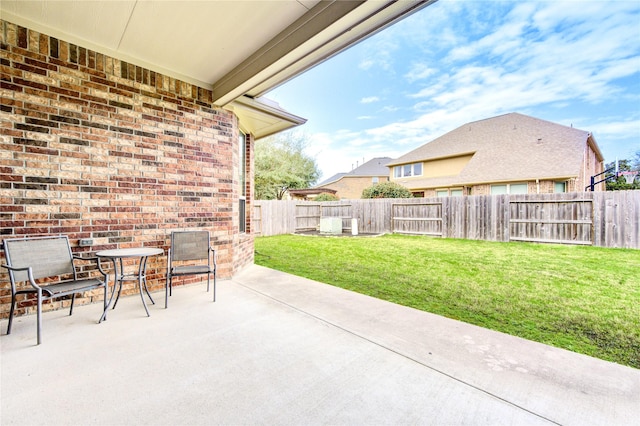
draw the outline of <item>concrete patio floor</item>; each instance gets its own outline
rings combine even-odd
[[[146,317],[138,295],[122,298],[103,324],[96,324],[101,314],[100,304],[78,307],[70,318],[64,310],[44,314],[42,346],[35,346],[35,315],[16,318],[12,335],[6,336],[6,320],[2,321],[1,353],[0,424],[49,425],[129,425],[266,424],[270,425],[363,424],[493,425],[504,424],[622,425],[636,423],[640,417],[640,371],[429,314],[258,266],[251,266],[230,280],[218,282],[218,300],[214,304],[204,284],[176,288],[165,311],[163,293],[153,293],[157,305],[150,306],[151,317]]]

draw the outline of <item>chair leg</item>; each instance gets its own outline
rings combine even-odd
[[[76,294],[74,293],[72,296],[71,304],[70,309],[69,316],[71,316],[72,315],[75,299]]]
[[[170,273],[168,273],[166,278],[165,285],[165,309],[167,308],[168,304],[168,296],[170,291],[171,285],[171,277]]]
[[[214,269],[213,278],[213,302],[217,301],[216,300],[216,273]]]
[[[108,281],[108,277],[105,278],[104,286],[104,290],[103,311],[103,316],[100,320],[99,323],[101,322],[103,317],[106,319],[106,314],[108,307],[108,288],[109,286]]]
[[[11,332],[12,325],[15,307],[16,303],[17,303],[16,298],[16,294],[12,294],[11,304],[9,316],[8,320],[7,333],[8,336]]]
[[[37,295],[37,344],[40,345],[41,343],[41,339],[42,317],[42,290],[38,288]]]

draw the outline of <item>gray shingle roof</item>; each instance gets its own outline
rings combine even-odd
[[[394,159],[387,157],[378,157],[370,160],[364,163],[360,166],[354,169],[350,172],[346,173],[346,175],[357,176],[381,176],[389,174],[389,170],[386,165]]]
[[[357,176],[357,177],[378,176],[389,176],[389,171],[387,164],[394,159],[388,157],[376,157],[364,163],[360,166],[347,173],[339,173],[324,181],[316,185],[316,187],[322,186],[338,180],[344,177]]]
[[[390,162],[389,166],[444,158],[473,153],[473,156],[460,173],[455,176],[418,179],[407,179],[406,184],[412,187],[425,187],[505,181],[525,181],[535,179],[569,178],[579,175],[590,133],[585,131],[516,113],[510,113],[504,115],[468,123]],[[596,145],[596,153],[600,154]]]
[[[347,174],[345,173],[337,173],[331,177],[315,185],[314,188],[316,187],[320,187],[339,180],[340,179],[345,175]]]

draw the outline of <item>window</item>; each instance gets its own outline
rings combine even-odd
[[[510,184],[509,187],[509,193],[512,194],[527,194],[528,192],[528,185],[525,183],[520,183],[518,184]]]
[[[372,177],[372,184],[374,185],[378,183],[379,183],[379,178],[377,177]]]
[[[240,185],[239,192],[239,232],[243,233],[246,232],[246,164],[247,160],[246,143],[246,135],[240,131],[239,138],[239,181]]]
[[[509,184],[491,185],[491,195],[510,194],[528,194],[528,183],[516,183],[514,184]]]
[[[400,166],[394,166],[394,177],[396,178],[416,176],[422,176],[422,163],[413,163],[411,164],[407,164]]]
[[[491,185],[491,195],[496,195],[507,194],[508,192],[508,190],[507,185]]]
[[[453,189],[440,189],[436,190],[436,196],[439,197],[458,196],[462,196],[463,194],[463,189],[461,188],[457,188]]]
[[[554,192],[557,193],[563,193],[567,192],[567,182],[555,182],[554,185]]]

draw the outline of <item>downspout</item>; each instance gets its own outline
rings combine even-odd
[[[597,159],[594,153],[591,160],[591,153],[589,149],[588,140],[585,146],[585,164],[583,180],[587,183],[590,179],[590,176],[596,174],[595,170],[597,169],[597,164],[596,166]],[[590,163],[593,162],[593,170],[590,170]]]
[[[585,145],[583,155],[583,167],[582,172],[581,185],[583,186],[587,184],[587,177],[586,170],[587,166],[586,161],[587,163],[588,147],[588,139]]]

